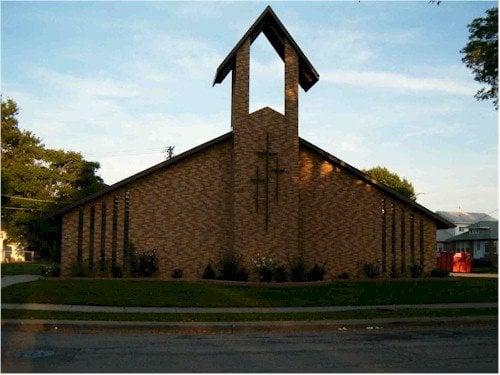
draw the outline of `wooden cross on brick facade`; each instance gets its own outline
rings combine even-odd
[[[254,178],[251,178],[251,182],[256,183],[255,201],[257,213],[259,210],[259,183],[262,182],[265,184],[265,217],[266,231],[268,228],[269,221],[270,189],[270,174],[275,172],[275,195],[276,201],[278,201],[279,191],[279,175],[285,172],[285,169],[279,167],[279,157],[277,153],[270,150],[269,133],[266,136],[266,147],[264,151],[257,152],[257,155],[265,158],[265,173],[264,178],[260,178],[259,169],[260,168],[256,167],[256,173]],[[275,157],[275,168],[271,168],[271,157]]]

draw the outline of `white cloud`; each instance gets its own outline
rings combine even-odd
[[[345,70],[334,70],[321,75],[322,80],[331,83],[344,84],[356,86],[398,90],[417,92],[431,92],[444,93],[454,95],[463,95],[470,96],[474,94],[476,90],[475,85],[449,79],[429,77],[419,77],[384,71],[367,71]]]

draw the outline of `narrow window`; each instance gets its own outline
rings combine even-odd
[[[386,270],[386,205],[385,198],[382,198],[382,245],[382,271],[385,272]]]
[[[124,268],[129,269],[130,258],[129,249],[129,220],[130,198],[130,194],[128,190],[125,194],[124,215],[123,246],[123,250]]]
[[[106,202],[102,200],[101,207],[101,226],[100,247],[100,268],[101,272],[104,272],[105,268],[105,256],[106,234]]]
[[[83,256],[83,229],[84,213],[82,208],[80,208],[79,211],[78,233],[77,246],[77,260],[79,264],[81,264]]]
[[[114,196],[113,207],[112,232],[111,257],[112,268],[116,268],[117,243],[117,238],[118,216],[118,201],[119,197],[116,195]]]
[[[391,251],[392,255],[391,264],[391,270],[392,274],[396,274],[396,209],[395,204],[391,203],[392,216],[391,217],[391,230],[392,234],[391,239]]]
[[[94,258],[94,240],[95,218],[95,206],[91,206],[90,211],[89,232],[89,250],[88,265],[90,270],[94,269],[93,268]]]
[[[419,251],[420,260],[420,264],[423,268],[424,264],[424,231],[423,218],[421,217],[419,217],[419,231],[420,239],[419,243],[420,247],[419,246],[420,252]]]
[[[406,257],[405,250],[405,212],[404,208],[401,212],[401,273],[404,273],[405,271],[406,266],[405,261],[406,263],[405,255]]]
[[[410,217],[410,239],[411,265],[415,265],[415,229],[414,214],[415,213],[411,212]]]

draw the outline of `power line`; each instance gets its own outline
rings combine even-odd
[[[51,200],[37,199],[33,198],[29,198],[18,196],[14,196],[2,194],[3,197],[13,198],[14,199],[27,200],[31,201],[48,202],[55,202],[57,201]]]
[[[42,211],[44,210],[32,208],[11,207],[7,206],[3,206],[2,209],[10,210],[14,210],[31,211]]]

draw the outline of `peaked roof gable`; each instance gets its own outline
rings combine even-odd
[[[498,240],[498,221],[481,221],[474,224],[468,227],[468,231],[464,233],[448,238],[443,242],[463,242],[468,241],[491,240]],[[478,231],[471,231],[471,229],[482,229]]]
[[[396,191],[381,183],[375,180],[365,173],[339,159],[309,142],[299,137],[299,142],[300,146],[314,153],[347,171],[356,177],[362,180],[381,191],[391,196],[401,202],[409,205],[418,211],[432,219],[436,224],[438,228],[451,228],[455,226],[452,223],[417,203],[400,194]],[[124,186],[134,181],[147,176],[161,169],[166,168],[191,156],[204,151],[211,147],[225,142],[232,141],[233,137],[232,131],[182,153],[168,160],[162,162],[109,186],[98,192],[84,198],[59,210],[53,212],[45,217],[48,218],[61,215],[79,206],[99,197]]]
[[[305,55],[281,22],[270,6],[267,6],[263,12],[222,62],[217,69],[213,84],[221,83],[230,71],[234,68],[236,52],[248,38],[251,44],[258,36],[262,31],[275,50],[284,62],[284,42],[287,41],[297,54],[299,59],[299,85],[307,92],[319,79],[319,75]]]

